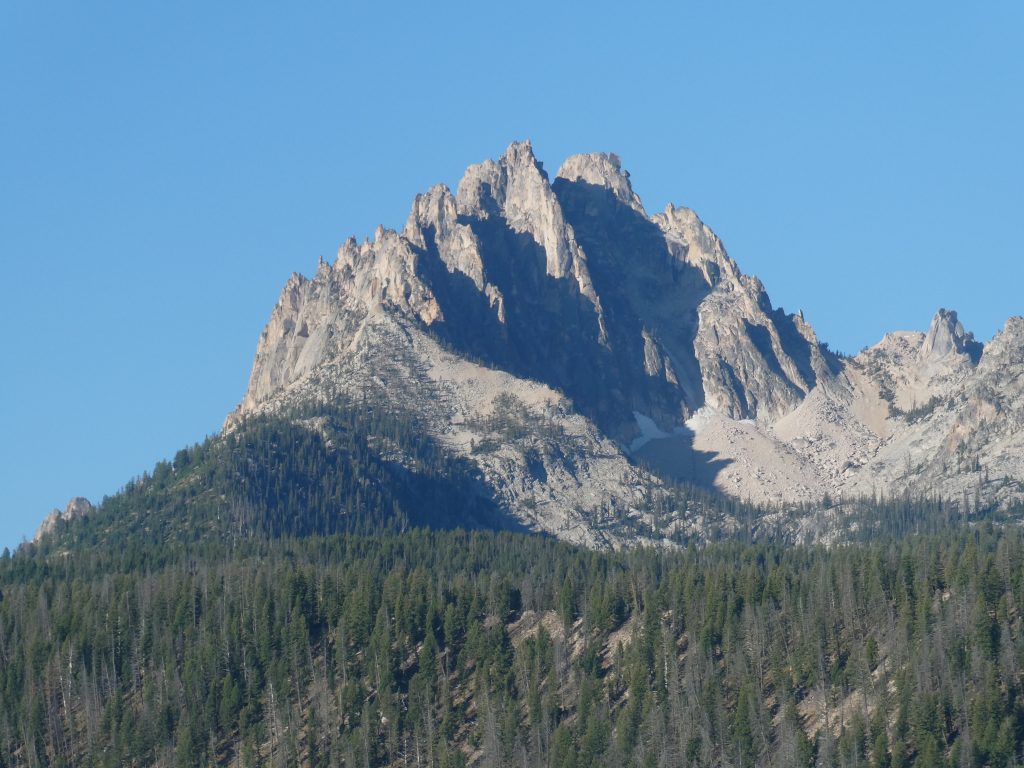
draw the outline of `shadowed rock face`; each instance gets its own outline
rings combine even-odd
[[[650,218],[615,155],[578,154],[565,161],[552,185],[527,142],[512,144],[501,158],[469,167],[454,194],[440,185],[417,197],[402,234],[379,228],[372,242],[347,241],[332,268],[323,265],[312,282],[296,276],[289,282],[261,340],[243,410],[253,407],[339,352],[365,315],[380,311],[397,312],[416,320],[458,352],[565,392],[581,411],[613,437],[626,443],[637,433],[633,411],[649,414],[663,429],[672,430],[706,403],[734,418],[772,420],[791,409],[830,367],[809,326],[772,308],[760,282],[741,274],[713,233],[690,210],[672,207]]]
[[[512,144],[500,158],[468,167],[454,194],[441,184],[416,197],[402,232],[378,228],[372,240],[344,242],[333,265],[321,262],[313,279],[292,275],[261,336],[247,393],[233,418],[293,400],[374,391],[392,406],[421,412],[434,435],[478,464],[497,497],[558,535],[590,541],[594,530],[560,533],[572,518],[567,508],[634,506],[636,462],[647,464],[660,478],[683,477],[759,502],[818,501],[825,495],[892,493],[907,489],[1009,501],[1024,473],[1024,396],[1021,390],[1020,323],[1014,320],[984,348],[948,309],[938,311],[927,333],[896,332],[851,360],[830,354],[803,317],[773,307],[759,279],[742,274],[717,237],[692,210],[672,205],[648,215],[617,155],[598,153],[573,155],[550,180],[528,142]],[[520,397],[538,428],[520,454],[480,451],[505,439],[479,426],[501,392]],[[549,443],[552,431],[576,436],[572,457]]]

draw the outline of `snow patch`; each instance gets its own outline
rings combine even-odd
[[[667,433],[660,429],[652,418],[637,411],[633,411],[634,418],[641,433],[641,435],[632,440],[628,449],[630,453],[634,453],[650,442],[656,440],[670,438],[677,435],[686,433],[685,429],[681,427],[675,427],[671,433]]]

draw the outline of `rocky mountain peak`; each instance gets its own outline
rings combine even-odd
[[[663,212],[655,214],[650,218],[664,234],[668,242],[675,245],[678,257],[699,269],[709,285],[715,286],[722,282],[729,284],[738,285],[741,275],[740,270],[732,259],[728,256],[720,239],[700,218],[692,209],[669,203]]]
[[[521,167],[535,169],[547,180],[547,174],[543,169],[543,165],[537,158],[533,150],[532,143],[529,139],[512,142],[504,152],[501,159],[503,163],[508,167]]]
[[[423,235],[423,229],[434,226],[442,237],[456,221],[458,214],[454,196],[445,184],[436,184],[427,191],[416,195],[407,221],[402,231],[402,235],[419,247],[424,249],[426,245]]]
[[[818,377],[831,375],[809,324],[773,309],[759,280],[742,275],[716,235],[690,209],[670,206],[661,214],[648,217],[617,155],[606,153],[577,154],[565,160],[552,184],[528,142],[515,142],[497,159],[468,166],[455,194],[440,184],[417,196],[401,233],[378,227],[371,242],[345,241],[332,270],[320,269],[314,281],[290,280],[262,337],[243,411],[307,375],[332,355],[344,354],[363,318],[390,310],[432,329],[450,345],[490,364],[549,384],[570,395],[615,438],[630,441],[636,428],[633,412],[642,412],[669,431],[705,404],[733,417],[774,419],[791,409],[813,386]]]
[[[512,143],[497,162],[489,160],[469,167],[460,181],[456,197],[456,209],[460,217],[481,222],[495,222],[506,227],[514,233],[525,235],[542,248],[545,256],[545,273],[556,279],[568,278],[574,281],[580,294],[590,301],[597,315],[601,316],[600,303],[593,286],[585,254],[576,239],[575,232],[566,220],[565,214],[542,166],[536,158],[529,141]]]
[[[752,499],[815,501],[825,494],[905,487],[912,468],[923,486],[938,482],[957,495],[978,482],[966,469],[964,440],[1007,440],[991,458],[990,477],[1024,477],[1017,461],[1024,436],[1024,394],[1014,382],[1024,358],[1024,318],[1014,318],[983,350],[952,310],[940,309],[927,332],[889,333],[882,342],[849,361],[828,351],[804,317],[774,308],[761,281],[741,272],[716,234],[689,208],[673,205],[648,216],[617,156],[605,152],[572,155],[549,181],[529,142],[515,142],[498,158],[468,167],[455,192],[439,184],[416,197],[401,233],[379,227],[372,241],[346,240],[333,266],[319,265],[314,279],[291,277],[261,337],[241,415],[301,398],[323,398],[325,392],[377,392],[384,406],[430,417],[433,437],[481,469],[512,507],[522,498],[548,495],[551,508],[599,502],[579,474],[597,454],[614,456],[603,499],[628,504],[620,470],[633,460],[667,476],[694,479]],[[489,414],[500,391],[534,404],[537,417],[588,433],[588,448],[565,460],[525,450],[522,460],[485,446],[502,444],[481,414]],[[1008,497],[1007,485],[985,491],[992,497]],[[993,413],[1017,415],[993,422]],[[948,476],[950,461],[960,474]]]
[[[622,169],[620,158],[612,153],[588,153],[573,155],[566,159],[556,174],[556,178],[572,182],[579,182],[609,190],[621,203],[646,216],[642,203],[638,195],[633,191],[629,173]]]
[[[449,272],[459,272],[469,277],[479,291],[485,291],[484,266],[479,243],[475,234],[468,224],[460,222],[456,200],[446,185],[437,184],[426,193],[416,196],[402,236],[417,248],[432,253],[436,253]]]
[[[512,142],[497,162],[490,159],[468,166],[458,185],[456,195],[459,213],[463,215],[484,218],[494,215],[502,215],[509,219],[509,209],[515,212],[525,207],[524,203],[542,202],[545,195],[544,189],[550,190],[548,176],[535,156],[530,141]]]
[[[934,317],[920,349],[919,356],[922,362],[943,360],[951,355],[966,356],[975,364],[981,356],[982,345],[975,341],[972,333],[966,332],[955,311],[940,308]]]
[[[1003,369],[1003,373],[1011,375],[1020,366],[1024,366],[1024,317],[1018,316],[1011,316],[1006,322],[1003,328],[998,331],[989,343],[985,344],[980,367],[990,370]]]

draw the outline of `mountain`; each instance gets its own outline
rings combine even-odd
[[[1015,317],[985,346],[964,329],[955,312],[940,309],[927,333],[896,332],[851,359],[829,351],[803,317],[774,309],[758,279],[742,274],[715,235],[689,210],[673,207],[649,217],[615,155],[576,155],[550,180],[528,144],[513,144],[501,159],[470,167],[455,194],[440,186],[417,198],[402,233],[379,228],[372,242],[347,241],[335,262],[289,280],[260,340],[248,390],[220,433],[181,450],[97,505],[78,497],[46,518],[35,541],[0,556],[0,768],[47,765],[488,767],[493,766],[1013,766],[1024,752],[1024,507],[1020,503],[1024,320]]]
[[[973,510],[1011,505],[1024,493],[1024,319],[1014,317],[987,346],[976,342],[951,311],[939,310],[927,333],[896,332],[851,359],[832,353],[802,316],[774,308],[760,280],[742,273],[719,239],[690,209],[673,206],[649,216],[615,154],[580,154],[565,160],[552,181],[528,142],[512,144],[500,158],[468,167],[454,194],[441,184],[416,197],[402,232],[378,228],[372,241],[346,241],[333,264],[321,261],[314,277],[291,276],[261,336],[247,392],[224,426],[228,433],[246,418],[312,402],[371,402],[389,411],[411,414],[442,450],[476,466],[495,503],[527,527],[591,546],[602,542],[594,527],[608,517],[648,524],[651,499],[668,498],[679,481],[698,484],[764,506],[807,504],[909,492],[948,499]],[[699,533],[704,523],[700,509],[674,509],[667,530]]]

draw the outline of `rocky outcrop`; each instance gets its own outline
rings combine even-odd
[[[955,311],[940,308],[934,318],[922,344],[919,355],[922,362],[941,360],[954,356],[967,359],[963,362],[977,363],[983,351],[983,345],[975,341],[973,335],[965,331]]]
[[[557,178],[573,184],[587,184],[610,192],[621,203],[641,215],[646,216],[642,203],[638,195],[633,191],[628,172],[622,170],[620,158],[616,155],[608,153],[574,154],[564,162],[557,172]]]
[[[38,542],[45,536],[55,530],[59,523],[66,522],[89,515],[94,511],[94,507],[89,500],[83,497],[73,497],[68,503],[63,511],[55,508],[44,518],[35,535],[33,541]]]

